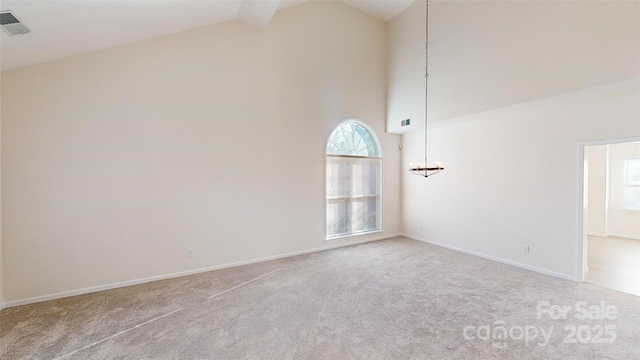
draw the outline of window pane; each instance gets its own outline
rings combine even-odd
[[[625,189],[624,200],[624,208],[631,210],[640,210],[640,187],[628,187]]]
[[[623,202],[623,208],[629,210],[640,210],[640,159],[628,159],[624,161],[624,179]]]
[[[359,232],[379,230],[381,222],[381,160],[373,158],[359,158],[337,157],[327,156],[327,236],[332,237]]]
[[[331,234],[343,234],[347,232],[348,228],[347,223],[348,219],[346,215],[347,211],[346,207],[347,203],[344,199],[335,199],[327,202],[327,232]]]
[[[624,161],[625,173],[625,186],[640,186],[640,159],[629,159]]]
[[[327,146],[327,154],[342,155],[367,156],[375,157],[379,156],[378,150],[376,144],[369,131],[364,127],[356,122],[346,122],[341,124],[334,130],[329,139]]]

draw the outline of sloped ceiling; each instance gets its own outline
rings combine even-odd
[[[237,19],[255,27],[266,28],[276,11],[304,3],[308,0],[119,0],[105,1],[61,0],[38,0],[34,1],[14,0],[0,1],[0,10],[5,11],[9,10],[26,26],[32,31],[31,34],[10,36],[2,31],[0,35],[0,69],[4,71],[40,63],[179,32],[194,28]],[[344,3],[383,21],[387,21],[408,7],[415,0],[343,0]]]

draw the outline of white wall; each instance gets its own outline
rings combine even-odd
[[[607,145],[599,145],[595,146],[589,146],[585,147],[585,157],[588,162],[587,211],[587,216],[586,220],[587,224],[588,234],[598,236],[607,236],[607,224],[608,185],[607,172]]]
[[[10,303],[93,287],[372,239],[400,233],[400,136],[385,134],[386,67],[386,25],[338,2],[312,2],[278,12],[267,29],[256,29],[235,21],[4,73],[2,79],[3,206],[5,217],[5,302]],[[383,233],[324,243],[324,146],[331,129],[342,120],[351,117],[360,118],[375,130],[383,147]],[[186,248],[194,248],[195,257],[186,258]]]
[[[404,133],[424,129],[425,67],[425,55],[424,51],[425,39],[424,31],[418,31],[425,28],[425,6],[424,1],[416,1],[413,5],[395,17],[392,21],[388,22],[388,34],[389,38],[388,49],[389,56],[388,65],[387,116],[387,131],[394,133]],[[407,119],[411,119],[410,125],[402,128],[401,121]]]
[[[617,143],[608,145],[590,146],[585,148],[589,163],[588,196],[588,234],[603,237],[613,236],[640,240],[640,212],[623,209],[624,159],[640,158],[640,143]]]
[[[579,142],[640,136],[637,120],[640,116],[640,81],[636,79],[602,88],[596,88],[442,122],[429,129],[431,158],[444,159],[446,170],[433,178],[425,179],[406,174],[403,180],[403,232],[411,236],[514,263],[567,278],[575,278],[578,253],[578,209],[582,210],[578,190],[582,178],[578,147]],[[420,158],[422,151],[422,133],[405,134],[403,163]],[[523,244],[530,244],[531,251],[528,255],[520,251]],[[420,230],[420,224],[424,224],[424,230]]]
[[[2,152],[2,115],[0,110],[0,310],[4,307],[4,262],[3,245],[2,208],[2,165]],[[0,95],[0,109],[2,108],[2,98]],[[0,73],[0,85],[2,80],[2,76]]]
[[[430,179],[419,178],[403,171],[403,232],[409,236],[570,279],[577,279],[580,243],[578,217],[582,207],[579,190],[583,178],[579,148],[581,142],[640,136],[640,22],[637,15],[640,3],[634,2],[433,2],[430,13],[431,32],[429,102],[430,120],[441,120],[430,125],[429,152],[432,161],[443,160],[446,170]],[[422,159],[423,132],[404,134],[403,164]],[[389,38],[391,48],[404,37],[401,32]],[[523,244],[530,244],[530,254],[521,252]],[[406,11],[424,11],[417,4]],[[410,31],[423,31],[418,25]],[[401,59],[388,62],[399,64]]]
[[[639,20],[640,2],[634,1],[430,1],[429,7],[429,121],[444,120],[624,80],[640,75],[638,63],[640,25]],[[417,1],[389,23],[389,52],[388,131],[399,132],[422,130],[424,122],[424,22],[424,1]],[[400,129],[400,120],[412,117],[412,125]]]

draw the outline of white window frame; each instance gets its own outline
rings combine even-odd
[[[636,182],[630,183],[629,180],[629,167],[630,163],[634,162],[639,164],[635,166],[640,166],[640,158],[630,158],[623,160],[623,169],[622,200],[621,202],[623,210],[640,212],[640,207],[630,207],[626,205],[628,205],[627,194],[627,188],[636,188],[640,189],[640,182]]]
[[[383,154],[377,134],[373,130],[373,129],[361,120],[354,118],[350,118],[342,121],[332,128],[328,135],[324,144],[324,155],[325,159],[324,170],[324,202],[325,206],[324,213],[324,240],[329,241],[357,236],[383,232]],[[346,233],[334,236],[329,236],[328,231],[328,203],[329,201],[327,187],[327,175],[328,160],[332,157],[358,158],[375,159],[380,160],[379,187],[378,197],[380,211],[376,214],[378,226],[376,229]],[[370,135],[375,144],[378,156],[374,157],[368,156],[338,155],[327,154],[327,149],[331,136],[338,127],[349,122],[354,122],[363,127]]]

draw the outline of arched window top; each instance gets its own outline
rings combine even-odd
[[[370,129],[362,122],[355,120],[346,120],[341,123],[334,129],[329,138],[326,150],[326,155],[344,155],[368,157],[381,157],[380,147],[376,137]]]

